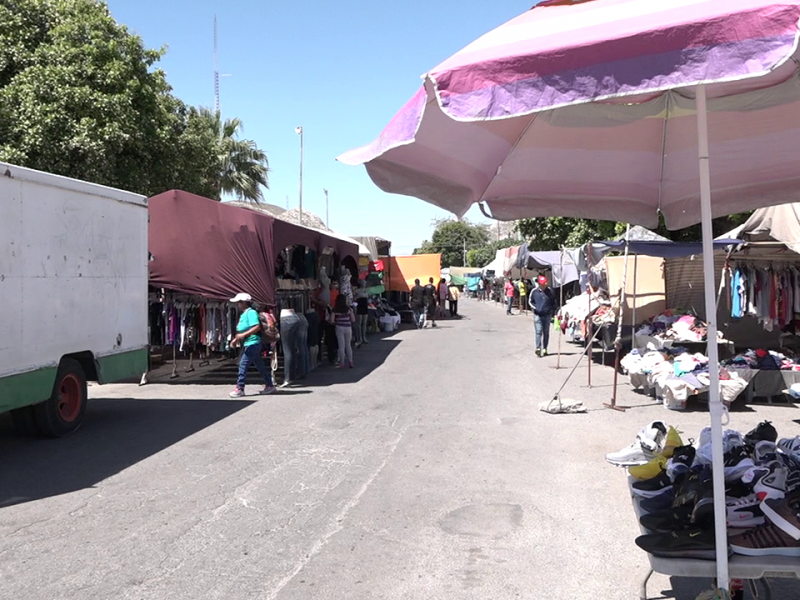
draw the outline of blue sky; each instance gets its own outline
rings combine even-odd
[[[281,2],[247,0],[107,0],[114,18],[142,37],[148,47],[169,47],[161,64],[177,96],[189,104],[213,107],[213,18],[217,14],[220,70],[220,90],[222,115],[242,118],[246,137],[255,140],[268,154],[272,171],[266,201],[281,206],[298,206],[299,137],[293,129],[302,124],[305,138],[303,206],[325,219],[324,187],[330,191],[330,228],[348,235],[377,235],[393,241],[393,255],[406,254],[430,235],[432,219],[450,215],[418,199],[383,193],[372,183],[363,167],[350,167],[334,161],[342,151],[371,142],[421,83],[420,76],[479,36],[530,8],[534,0],[496,0],[490,2],[471,0],[405,0],[401,2],[346,0],[339,2],[297,0]],[[483,220],[479,210],[473,209],[466,218]]]

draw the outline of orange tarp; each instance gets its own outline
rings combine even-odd
[[[437,284],[441,276],[441,254],[423,254],[410,256],[389,257],[385,259],[388,263],[385,278],[385,287],[387,291],[409,292],[414,284],[414,280],[418,278],[424,286],[432,276]]]

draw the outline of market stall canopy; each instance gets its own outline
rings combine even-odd
[[[178,190],[172,190],[149,199],[149,249],[153,258],[149,263],[151,285],[165,288],[188,295],[199,295],[210,299],[227,300],[240,291],[248,293],[258,302],[273,302],[275,287],[273,235],[274,218],[268,215],[237,207]]]
[[[674,258],[702,254],[702,242],[644,241],[631,241],[629,247],[629,254],[666,258]],[[591,251],[604,254],[612,251],[625,252],[626,241],[611,241],[593,242]],[[729,246],[741,244],[741,239],[716,239],[713,244],[714,250],[724,250]]]
[[[795,253],[800,253],[800,203],[789,203],[782,205],[758,209],[749,218],[745,223],[728,233],[725,237],[735,237],[745,242],[775,242],[784,245]]]
[[[388,283],[384,284],[388,291],[409,292],[414,285],[414,280],[419,279],[424,286],[430,277],[434,277],[434,281],[438,282],[441,266],[441,254],[422,254],[410,256],[390,257],[382,260],[387,261]]]
[[[382,238],[374,236],[353,236],[353,239],[367,247],[371,256],[373,257],[372,260],[376,260],[379,256],[387,256],[390,254],[391,242]]]
[[[707,95],[713,218],[764,206],[800,200],[800,81],[796,67],[800,0],[687,0],[675,3],[638,0],[597,0],[572,3],[566,0],[555,6],[538,6],[490,32],[427,73],[422,86],[371,144],[342,154],[338,160],[351,165],[364,164],[371,179],[384,191],[415,196],[463,217],[473,203],[484,202],[500,220],[554,216],[597,218],[656,227],[661,213],[668,228],[681,229],[700,221],[700,189],[694,85],[703,84]]]
[[[616,237],[614,241],[618,241],[627,239],[631,241],[656,241],[667,242],[671,240],[653,231],[638,225],[635,226],[631,227],[627,233],[623,233]]]
[[[571,255],[565,251],[530,251],[529,246],[526,244],[519,247],[517,258],[517,267],[522,269],[535,270],[550,270],[552,274],[552,285],[558,287],[579,280],[579,272]]]

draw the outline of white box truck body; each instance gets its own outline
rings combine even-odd
[[[11,411],[19,429],[58,436],[78,428],[86,403],[86,380],[104,383],[142,375],[147,369],[148,214],[146,197],[0,162],[0,412]]]

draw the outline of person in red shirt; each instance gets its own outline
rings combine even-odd
[[[512,315],[512,306],[514,298],[515,292],[515,288],[510,277],[506,279],[505,286],[505,294],[507,303],[506,310],[506,315]]]

